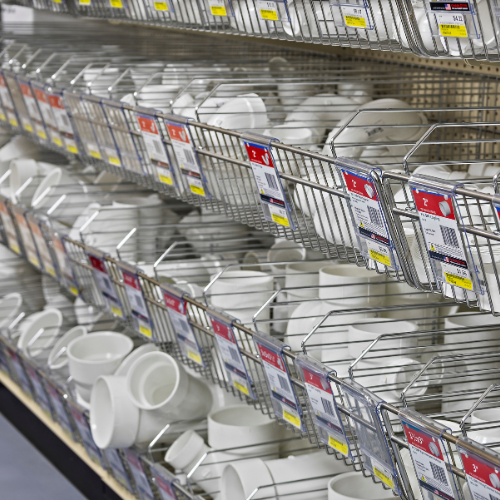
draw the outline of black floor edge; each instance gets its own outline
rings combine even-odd
[[[24,435],[74,486],[86,497],[90,500],[120,500],[121,498],[103,482],[99,476],[63,442],[18,399],[4,385],[0,384],[0,411],[6,419]]]

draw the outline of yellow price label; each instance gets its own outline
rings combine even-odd
[[[385,484],[391,488],[393,489],[394,488],[394,484],[391,478],[386,475],[386,474],[375,467],[373,467],[373,471],[375,475],[376,476]]]
[[[32,131],[33,133],[33,129],[31,125],[26,123],[23,125],[25,130],[31,133]]]
[[[371,258],[376,261],[382,263],[382,264],[390,267],[391,266],[391,262],[389,257],[388,256],[374,250],[370,249],[369,252]]]
[[[61,139],[57,137],[53,137],[52,140],[53,143],[60,147],[63,147],[63,144]]]
[[[70,289],[70,291],[73,295],[78,296],[78,291],[76,287],[74,286],[70,286],[69,291]]]
[[[110,0],[110,4],[112,8],[123,8],[123,4],[121,0]]]
[[[190,185],[190,189],[193,193],[201,196],[205,196],[205,193],[203,188],[198,186]]]
[[[238,390],[244,394],[248,396],[249,396],[249,392],[247,387],[241,384],[235,380],[233,380],[234,385],[236,388]]]
[[[44,131],[42,130],[38,130],[37,132],[38,136],[45,140],[47,139],[47,137]]]
[[[159,180],[163,183],[164,183],[168,185],[173,185],[173,182],[171,178],[164,175],[159,174]]]
[[[152,332],[151,329],[143,325],[140,325],[139,329],[140,333],[141,333],[149,338],[153,337],[152,336]]]
[[[278,15],[277,11],[264,9],[261,9],[260,12],[261,18],[265,20],[278,21]]]
[[[348,448],[347,443],[342,442],[335,438],[329,435],[329,439],[328,442],[329,446],[345,455],[346,457],[348,454]]]
[[[12,117],[10,119],[9,117],[9,122],[13,127],[17,127],[18,125],[18,123],[16,119]]]
[[[90,150],[89,152],[90,152],[91,157],[98,159],[101,159],[102,158],[100,153],[99,152]]]
[[[58,4],[62,4],[62,0],[53,0],[54,3]]]
[[[29,261],[36,267],[40,267],[40,264],[38,260],[35,256],[33,256],[33,255],[29,257]]]
[[[6,117],[4,113],[0,112],[0,120],[5,122],[6,121],[7,121]]]
[[[155,10],[160,11],[168,11],[168,4],[165,2],[159,2],[155,1],[154,4]]]
[[[56,274],[55,270],[51,267],[48,267],[46,264],[46,270],[50,276],[51,275],[54,278],[56,278]]]
[[[362,17],[353,16],[349,15],[345,15],[344,18],[345,21],[345,25],[349,27],[362,28],[366,29],[367,27],[366,21],[367,20]]]
[[[288,219],[288,218],[272,213],[271,214],[272,220],[276,223],[286,227],[290,227],[290,225]]]
[[[293,425],[298,428],[301,428],[301,422],[299,417],[294,415],[290,413],[284,409],[283,412],[283,419],[289,422]]]
[[[112,313],[121,318],[123,317],[123,313],[122,313],[121,309],[116,306],[110,306]]]
[[[16,254],[20,255],[21,254],[19,246],[15,243],[11,243],[10,246],[11,250],[13,250]]]
[[[74,154],[78,154],[78,150],[75,146],[68,144],[67,146],[67,150],[72,153]]]
[[[468,290],[472,290],[473,286],[472,281],[469,279],[454,275],[454,274],[444,272],[446,280],[449,284],[450,284],[464,288]]]
[[[109,158],[108,156],[109,163],[110,163],[117,166],[121,166],[121,164],[119,158],[110,156]]]
[[[466,38],[468,37],[467,30],[465,24],[439,24],[440,34],[445,37],[451,37]]]
[[[202,364],[201,356],[198,354],[190,350],[188,350],[187,353],[188,357],[194,361],[198,364]]]
[[[79,0],[79,4],[82,5],[91,5],[91,0]]]
[[[211,11],[212,15],[217,16],[227,16],[226,8],[223,6],[211,6]]]

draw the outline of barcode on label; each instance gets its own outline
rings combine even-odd
[[[108,279],[109,278],[104,278],[103,281],[105,285],[106,289],[111,290],[111,285]]]
[[[446,226],[441,226],[440,224],[440,228],[443,239],[445,245],[456,248],[459,248],[459,244],[456,232],[453,228],[450,228]]]
[[[446,473],[443,467],[437,465],[432,462],[429,462],[431,467],[431,469],[434,479],[443,484],[448,484],[447,477]]]
[[[491,494],[489,495],[490,499],[491,500],[500,500],[499,498]]]
[[[276,179],[272,174],[265,173],[266,180],[268,184],[269,187],[274,190],[278,191],[279,189],[277,184]]]
[[[63,122],[65,127],[69,128],[70,124],[69,123],[68,117],[64,114],[61,114],[61,118]]]
[[[144,307],[142,299],[140,296],[136,295],[135,297],[137,305],[142,309]]]
[[[187,163],[191,165],[195,165],[194,157],[193,156],[192,152],[187,149],[184,149],[185,158]]]
[[[279,375],[278,374],[278,378],[280,385],[281,389],[286,390],[284,391],[290,392],[288,381],[283,377]]]
[[[153,143],[155,151],[157,154],[161,154],[162,153],[162,149],[161,144],[159,141],[153,140]]]
[[[334,414],[333,406],[331,402],[329,400],[322,398],[321,399],[324,411],[329,415],[333,416]]]
[[[368,212],[370,220],[371,223],[379,227],[383,227],[383,222],[382,217],[379,210],[376,209],[370,206],[368,206]]]
[[[229,346],[229,350],[231,357],[233,361],[238,362],[240,361],[240,359],[236,350],[230,347]]]

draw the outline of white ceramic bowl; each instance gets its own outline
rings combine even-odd
[[[500,409],[496,408],[480,410],[474,411],[471,415],[471,423],[472,427],[471,432],[468,433],[468,436],[482,444],[496,443],[500,441],[500,428],[499,424],[500,420]]]
[[[381,484],[374,484],[372,478],[367,478],[357,472],[350,472],[333,477],[328,484],[328,500],[392,500],[394,497],[391,490],[385,490]]]
[[[125,377],[128,373],[132,366],[134,362],[142,356],[150,352],[155,352],[159,350],[153,343],[148,343],[141,346],[134,350],[124,359],[115,372],[114,375],[115,376]]]
[[[67,350],[67,354],[69,362],[69,371],[75,382],[78,393],[84,401],[89,402],[91,393],[92,386],[99,376],[113,374],[123,360],[133,350],[133,341],[128,336],[115,332],[101,331],[75,339],[70,343]]]
[[[31,203],[31,207],[36,208],[42,206],[49,197],[54,187],[58,186],[63,176],[61,168],[55,168],[45,176],[38,186],[33,195]]]
[[[48,309],[41,312],[27,318],[26,323],[31,317],[33,321],[29,321],[29,326],[23,330],[20,336],[17,347],[23,351],[29,357],[36,357],[51,346],[59,334],[59,330],[62,324],[63,317],[60,311],[56,309]],[[41,329],[44,330],[36,340],[33,340]]]
[[[0,299],[0,332],[4,329],[8,328],[10,325],[16,318],[21,311],[23,300],[22,295],[18,293],[11,293],[6,295]]]

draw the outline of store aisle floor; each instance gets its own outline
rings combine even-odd
[[[24,500],[28,499],[45,500],[86,500],[86,498],[13,426],[0,414],[0,498],[7,500]]]

